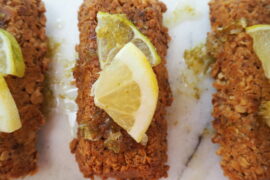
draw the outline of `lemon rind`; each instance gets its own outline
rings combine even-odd
[[[133,76],[133,78],[140,86],[141,89],[142,85],[142,78],[144,82],[143,88],[141,90],[141,98],[144,99],[150,99],[154,100],[152,102],[148,101],[144,101],[141,105],[137,111],[135,115],[135,123],[131,129],[131,130],[127,132],[138,142],[141,142],[143,136],[149,127],[151,123],[152,119],[154,115],[157,103],[159,89],[158,91],[158,84],[156,78],[156,76],[149,62],[146,57],[133,43],[129,43],[119,52],[115,58],[115,60],[120,60],[123,62],[128,61],[130,62],[125,64],[131,69],[132,73],[133,72],[132,68],[133,69],[137,68],[137,64],[136,66],[135,63],[140,64],[139,67],[144,67],[144,70],[144,72],[136,73],[137,77]],[[128,54],[132,54],[132,56],[138,55],[137,60],[138,61],[133,61],[132,59],[128,58],[124,59]],[[137,52],[132,53],[124,50],[124,48],[135,50],[135,48]],[[145,120],[144,126],[141,125],[141,119]],[[145,74],[148,74],[148,78],[146,78]],[[146,117],[143,115],[147,114],[148,116]],[[123,59],[118,57],[123,56]],[[142,71],[143,69],[139,69]]]
[[[251,33],[252,33],[258,30],[258,28],[261,30],[270,30],[270,25],[264,24],[260,24],[256,25],[250,26],[246,28],[246,32]]]
[[[152,121],[156,109],[158,98],[158,94],[159,90],[158,88],[158,84],[155,73],[154,73],[150,63],[147,59],[143,52],[132,43],[130,42],[122,48],[119,52],[115,57],[113,61],[115,62],[119,61],[124,64],[129,68],[131,72],[137,72],[133,74],[133,80],[139,85],[141,92],[141,99],[147,99],[147,101],[143,101],[137,111],[130,115],[134,117],[134,123],[130,130],[127,131],[134,140],[139,143],[141,142]],[[103,104],[98,100],[100,98],[95,96],[94,100],[96,105],[105,110],[109,115],[110,108]],[[115,110],[112,111],[117,111],[122,113],[126,113],[121,111]],[[94,86],[96,92],[97,85]],[[132,58],[126,58],[127,56]],[[94,91],[94,96],[96,94]]]

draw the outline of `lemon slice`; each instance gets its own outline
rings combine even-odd
[[[247,28],[246,31],[253,39],[253,47],[255,52],[259,58],[262,63],[263,68],[266,76],[268,78],[270,78],[270,25],[255,25]]]
[[[124,14],[111,14],[103,12],[97,13],[98,25],[96,29],[98,46],[98,54],[101,68],[103,69],[106,65],[111,63],[116,54],[120,51],[121,48],[129,42],[133,42],[145,55],[152,65],[153,66],[158,65],[161,61],[161,59],[156,50],[156,49],[148,38],[141,33],[132,22],[128,20]]]
[[[19,113],[14,100],[5,81],[5,80],[1,75],[0,78],[0,122],[0,132],[10,133],[15,131],[22,127],[20,118]]]
[[[111,64],[105,67],[101,73],[99,78],[94,85],[92,89],[92,93],[94,96],[95,105],[106,111],[115,122],[129,133],[133,139],[135,139],[138,143],[141,142],[152,120],[156,108],[158,97],[158,85],[156,77],[149,62],[144,54],[132,42],[123,47],[115,57]]]
[[[15,38],[8,32],[2,29],[0,29],[0,74],[5,75],[12,75],[20,77],[23,77],[24,75],[25,69],[25,65],[23,59],[23,57],[20,46],[19,45]]]

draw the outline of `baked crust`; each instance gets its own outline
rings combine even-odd
[[[79,91],[77,101],[79,108],[77,115],[77,121],[79,125],[87,125],[93,131],[97,132],[100,136],[96,141],[87,140],[82,136],[79,128],[78,138],[73,140],[71,144],[71,150],[75,155],[80,168],[85,177],[93,178],[97,175],[105,179],[108,177],[114,177],[118,179],[137,179],[154,180],[162,177],[166,177],[168,168],[166,164],[167,160],[167,142],[166,138],[167,134],[167,123],[164,117],[166,113],[165,107],[171,105],[172,99],[171,91],[169,86],[167,70],[165,66],[166,61],[165,58],[167,51],[169,38],[168,31],[162,24],[162,13],[166,11],[166,5],[155,0],[85,0],[80,9],[79,16],[80,43],[77,48],[79,57],[74,74]],[[157,109],[150,127],[147,133],[149,139],[147,146],[136,143],[128,134],[114,123],[105,112],[94,105],[93,97],[90,96],[91,87],[98,77],[98,73],[100,70],[98,58],[96,53],[97,47],[95,30],[97,23],[96,15],[100,11],[114,13],[124,13],[140,30],[144,34],[148,36],[157,49],[158,52],[162,59],[162,63],[154,68],[159,84],[159,99]],[[115,153],[107,148],[104,144],[106,138],[106,132],[110,129],[116,129],[123,134],[119,143],[120,147],[120,153]]]
[[[214,86],[217,90],[212,99],[213,105],[214,128],[216,129],[216,135],[213,139],[213,143],[218,143],[220,147],[217,154],[221,156],[221,165],[224,171],[224,174],[232,180],[266,180],[270,179],[270,129],[258,114],[259,108],[262,102],[270,100],[270,85],[269,80],[265,77],[263,69],[260,61],[253,50],[253,42],[251,38],[240,25],[270,24],[270,0],[212,0],[210,4],[212,31],[208,37],[211,51],[210,53],[216,60],[212,71],[212,75],[215,79]]]
[[[4,133],[0,133],[0,179],[7,179],[20,177],[35,173],[37,170],[37,159],[36,140],[38,131],[45,121],[44,117],[41,111],[41,107],[43,102],[43,97],[42,92],[44,85],[45,74],[49,60],[45,58],[47,50],[47,40],[45,30],[45,26],[46,20],[44,15],[45,11],[43,3],[39,0],[0,0],[0,28],[5,29],[15,36],[21,47],[26,65],[26,72],[24,78],[17,78],[13,76],[6,77],[6,81],[18,107],[22,123],[22,128],[13,133],[8,134]]]

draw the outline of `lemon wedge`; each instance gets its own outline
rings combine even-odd
[[[132,42],[142,51],[153,66],[158,65],[161,61],[161,59],[156,50],[156,49],[148,38],[141,33],[131,21],[129,21],[127,17],[123,14],[111,14],[103,12],[98,12],[97,17],[98,21],[98,25],[96,29],[97,38],[98,46],[98,54],[101,68],[103,69],[106,65],[110,64],[115,56],[127,43]]]
[[[19,129],[22,126],[18,110],[14,100],[6,83],[4,78],[1,75],[0,77],[0,121],[0,132],[10,133],[15,131]]]
[[[94,96],[94,101],[97,106],[106,111],[111,118],[120,126],[128,132],[133,139],[140,143],[145,136],[145,134],[151,122],[157,105],[158,97],[158,85],[156,77],[150,64],[146,57],[139,48],[132,43],[129,43],[124,46],[114,58],[111,64],[107,66],[101,71],[100,76],[93,86],[92,93]]]
[[[255,52],[259,58],[262,63],[263,68],[266,76],[268,78],[270,78],[270,25],[256,25],[246,28],[246,32],[252,37],[253,41],[253,47]]]
[[[0,74],[5,75],[13,75],[19,77],[23,77],[25,72],[25,66],[21,49],[18,43],[14,37],[8,32],[2,29],[0,29]]]

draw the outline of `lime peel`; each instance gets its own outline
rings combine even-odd
[[[10,91],[6,82],[5,81],[4,76],[9,75],[13,75],[19,77],[23,77],[25,73],[25,66],[21,49],[17,41],[14,36],[4,29],[0,29],[0,100],[1,98],[0,105],[0,132],[10,133],[18,130],[22,126],[18,110],[15,102]]]
[[[125,14],[111,14],[104,12],[98,12],[97,16],[98,20],[98,25],[96,29],[98,45],[98,52],[100,63],[102,70],[106,65],[110,64],[112,60],[115,56],[127,43],[132,42],[145,54],[147,58],[153,66],[157,65],[161,62],[161,58],[158,54],[156,49],[149,39],[139,31],[135,25],[130,21],[128,19]]]
[[[3,75],[13,75],[19,77],[23,77],[25,72],[25,66],[21,49],[17,41],[12,34],[11,34],[7,31],[3,29],[0,29],[0,65],[2,66],[0,69],[0,73]]]

